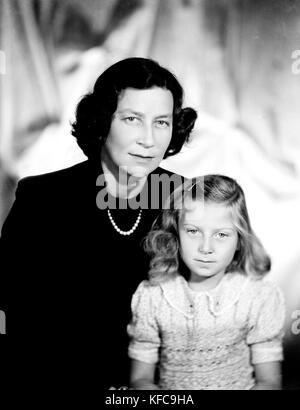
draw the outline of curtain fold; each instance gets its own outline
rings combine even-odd
[[[13,173],[14,163],[26,148],[39,137],[39,133],[46,125],[59,120],[61,108],[60,103],[60,98],[50,60],[50,56],[36,20],[33,2],[17,0],[1,0],[2,6],[1,21],[1,45],[6,57],[6,72],[2,79],[2,85],[0,94],[1,106],[0,155],[4,166]]]

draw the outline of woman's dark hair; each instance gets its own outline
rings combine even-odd
[[[148,89],[154,87],[160,87],[168,90],[172,93],[174,102],[173,115],[173,131],[171,140],[164,157],[176,154],[187,140],[197,117],[196,111],[191,108],[182,108],[183,96],[183,91],[181,86],[173,74],[153,60],[144,58],[132,57],[118,62],[111,66],[99,76],[91,93],[84,96],[78,104],[76,112],[76,118],[72,126],[72,134],[76,139],[79,146],[89,159],[98,159],[103,145],[106,139],[110,129],[112,116],[117,109],[119,94],[127,88],[144,89]]]

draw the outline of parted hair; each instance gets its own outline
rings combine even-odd
[[[160,87],[168,90],[172,93],[174,102],[173,113],[173,128],[172,137],[169,146],[166,151],[164,158],[179,152],[182,146],[187,140],[194,126],[197,116],[196,111],[190,107],[183,108],[183,90],[177,79],[170,71],[163,67],[153,60],[145,58],[131,57],[120,61],[112,65],[101,74],[96,81],[92,92],[82,97],[77,107],[75,120],[72,124],[72,135],[76,138],[77,143],[84,153],[89,159],[98,158],[102,147],[106,140],[111,126],[112,117],[117,108],[119,96],[126,88],[147,89],[154,87]]]
[[[234,179],[221,175],[213,174],[188,180],[174,191],[170,196],[168,204],[154,222],[150,231],[144,241],[144,249],[151,256],[149,276],[150,281],[154,284],[170,279],[179,273],[188,279],[189,271],[180,256],[179,229],[178,225],[180,218],[192,201],[200,201],[204,203],[222,204],[230,209],[233,223],[237,229],[238,237],[238,245],[233,259],[225,272],[238,272],[259,278],[268,272],[271,267],[271,261],[264,248],[251,226],[244,193],[241,187]]]

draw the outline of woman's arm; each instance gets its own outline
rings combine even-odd
[[[154,382],[156,364],[151,364],[139,361],[140,360],[132,360],[131,363],[130,386],[132,389],[141,390],[158,390],[158,386]]]
[[[281,362],[277,361],[273,362],[259,363],[254,366],[256,383],[252,390],[281,390]]]

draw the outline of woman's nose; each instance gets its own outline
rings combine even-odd
[[[137,141],[139,145],[141,145],[144,147],[149,148],[153,146],[154,146],[154,141],[153,130],[152,126],[144,126],[142,130],[139,132],[141,132]]]

